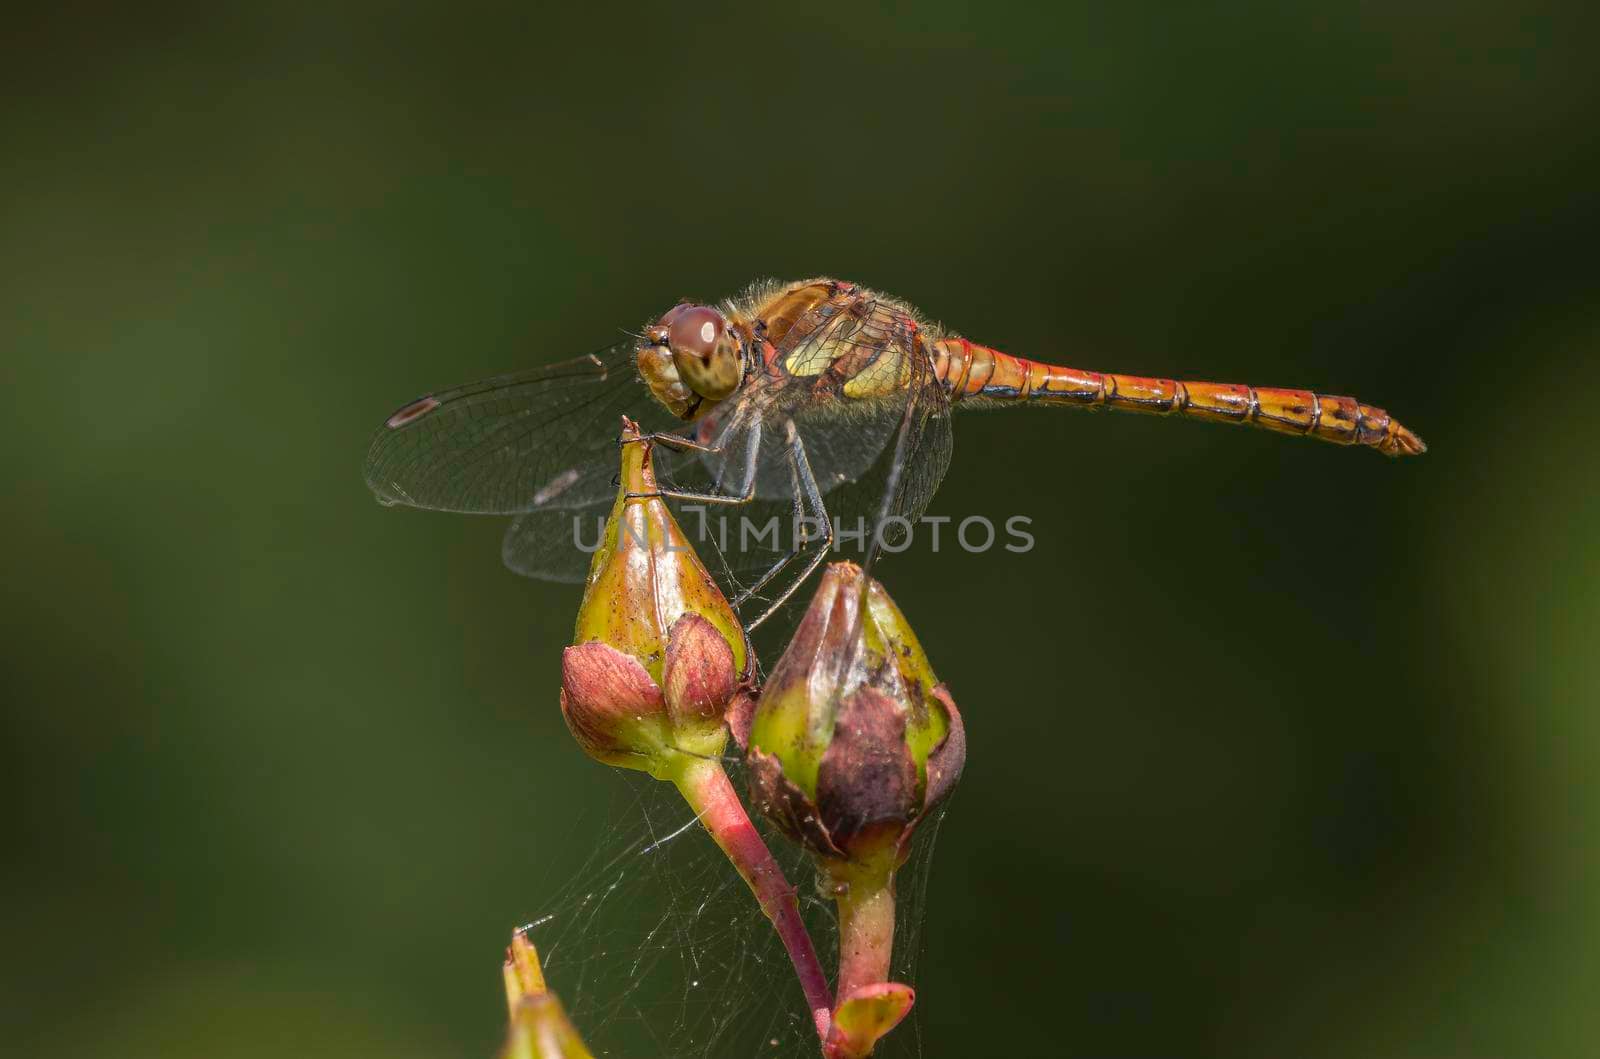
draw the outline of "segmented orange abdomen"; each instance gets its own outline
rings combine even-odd
[[[948,389],[953,402],[968,398],[1049,403],[1115,409],[1251,425],[1283,433],[1311,436],[1339,444],[1361,444],[1392,456],[1419,454],[1427,449],[1422,439],[1381,409],[1350,398],[1306,391],[1232,384],[1182,381],[1086,371],[1019,358],[958,338],[946,338],[931,347],[936,375]]]

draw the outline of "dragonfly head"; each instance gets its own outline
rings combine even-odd
[[[696,420],[737,389],[744,374],[744,350],[741,335],[717,308],[681,302],[646,330],[637,358],[639,371],[655,397],[675,415],[684,420]]]

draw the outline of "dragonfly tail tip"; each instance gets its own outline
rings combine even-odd
[[[1427,451],[1427,446],[1421,437],[1406,427],[1397,424],[1391,439],[1393,447],[1389,454],[1396,456],[1410,456],[1419,455]]]

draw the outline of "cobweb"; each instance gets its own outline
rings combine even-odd
[[[681,1059],[763,1056],[813,1058],[819,1054],[815,1030],[788,958],[750,891],[672,786],[637,772],[611,769],[615,795],[606,806],[589,807],[574,816],[572,848],[593,847],[575,868],[562,864],[567,879],[534,896],[527,933],[542,955],[547,980],[597,1056]],[[892,978],[915,986],[927,873],[943,809],[921,823],[912,857],[897,876],[898,910]],[[832,904],[818,892],[814,870],[804,854],[757,817],[756,824],[797,891],[802,913],[831,979],[837,966],[837,932]],[[884,1056],[921,1056],[922,1042],[915,1010],[874,1053]],[[748,790],[742,764],[731,755],[724,763],[742,799]]]

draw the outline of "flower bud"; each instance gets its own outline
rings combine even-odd
[[[658,773],[675,751],[706,757],[719,755],[725,742],[725,713],[747,676],[748,652],[743,626],[657,493],[651,447],[631,421],[623,419],[621,484],[600,546],[592,562],[576,624],[574,643],[563,654],[561,706],[571,732],[586,752],[605,763]]]
[[[503,976],[510,1015],[510,1033],[500,1059],[594,1059],[556,997],[546,987],[536,950],[523,933],[519,931],[514,935],[503,965]]]
[[[823,858],[862,861],[892,851],[895,864],[905,857],[915,825],[946,796],[958,778],[964,762],[965,738],[961,717],[945,686],[937,680],[920,643],[883,587],[850,562],[830,565],[787,650],[774,668],[755,706],[743,695],[729,721],[746,751],[754,803],[784,832]]]

